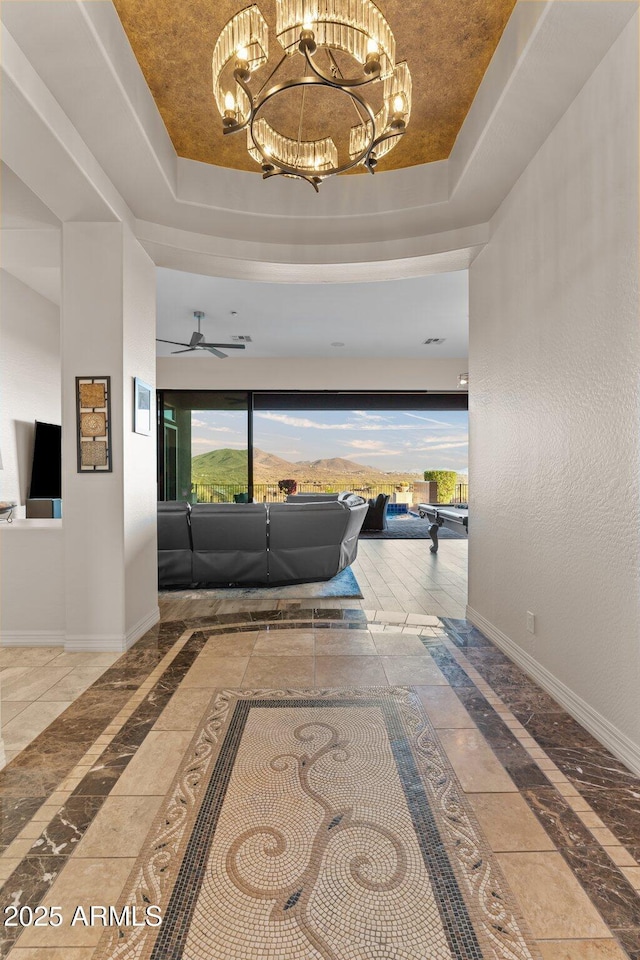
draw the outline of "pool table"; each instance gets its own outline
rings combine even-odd
[[[468,504],[438,504],[434,505],[420,503],[417,508],[421,518],[428,518],[430,522],[429,532],[432,542],[430,550],[433,554],[438,552],[438,531],[443,526],[462,535],[468,535]]]

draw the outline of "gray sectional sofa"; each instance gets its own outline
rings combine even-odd
[[[354,495],[342,494],[340,498],[326,501],[277,503],[189,504],[185,502],[158,502],[158,569],[160,586],[176,586],[196,583],[223,584],[230,583],[272,585],[330,579],[352,562],[357,554],[358,536],[368,508],[366,502]]]

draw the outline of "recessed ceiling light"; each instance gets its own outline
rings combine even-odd
[[[231,310],[230,313],[231,316],[235,316],[237,315],[237,311],[235,310]]]
[[[332,342],[331,345],[333,347],[342,347],[346,345],[342,342]]]

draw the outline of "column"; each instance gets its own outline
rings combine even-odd
[[[156,458],[155,414],[150,436],[133,433],[134,376],[153,386],[152,407],[155,411],[155,267],[125,223],[68,223],[63,224],[61,330],[63,427],[63,465],[62,474],[66,648],[73,650],[125,650],[157,621]],[[110,378],[110,424],[111,472],[78,472],[78,424],[76,404],[76,377],[106,377]]]

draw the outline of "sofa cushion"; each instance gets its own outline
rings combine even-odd
[[[193,549],[193,578],[195,582],[212,583],[226,583],[241,582],[266,583],[268,579],[267,522],[266,508],[264,504],[196,504],[192,505],[191,522]]]
[[[330,579],[352,562],[357,552],[357,536],[368,507],[362,499],[346,493],[342,500],[270,504],[208,504],[164,503],[158,505],[159,557],[160,585],[189,583],[223,583],[272,584]]]
[[[189,519],[190,505],[185,502],[158,502],[158,581],[160,586],[184,584],[192,583],[192,549]]]
[[[191,540],[189,522],[190,505],[186,502],[168,502],[158,502],[158,550],[191,549]]]
[[[271,504],[269,509],[270,525],[269,579],[271,583],[311,580],[326,580],[334,576],[340,569],[341,545],[349,524],[350,508],[336,500],[311,503],[299,503]]]

